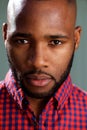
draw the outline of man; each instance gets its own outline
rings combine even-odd
[[[75,51],[79,45],[81,29],[79,26],[75,27],[76,17],[76,0],[9,0],[7,14],[7,23],[3,24],[3,35],[7,52],[8,60],[11,68],[6,76],[5,80],[1,82],[0,87],[0,129],[5,130],[66,130],[75,130],[73,129],[82,130],[87,130],[87,94],[74,85],[73,85],[69,74],[71,69],[72,64]]]

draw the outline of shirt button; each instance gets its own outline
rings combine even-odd
[[[44,122],[44,127],[47,127],[48,126],[47,122]]]
[[[33,121],[33,126],[36,127],[38,125],[37,122]]]

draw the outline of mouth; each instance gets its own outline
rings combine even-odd
[[[27,75],[26,78],[27,82],[31,85],[37,87],[42,87],[46,86],[51,82],[52,78],[50,76],[44,75],[37,75],[31,74],[33,75]]]

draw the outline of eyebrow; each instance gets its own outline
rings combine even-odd
[[[27,37],[31,37],[33,36],[29,33],[23,33],[17,32],[19,33],[14,33],[12,36],[12,38],[19,37],[24,37],[29,38]]]
[[[53,39],[62,38],[66,39],[70,38],[66,35],[59,34],[57,35],[50,35],[44,36],[47,38]]]
[[[61,38],[65,39],[69,39],[69,37],[67,35],[63,34],[55,34],[57,35],[53,34],[53,35],[48,34],[48,35],[43,36],[48,39],[60,39],[58,38],[62,39]],[[18,37],[22,37],[26,38],[33,37],[33,35],[29,33],[23,33],[17,32],[19,33],[14,33],[12,36],[12,38]]]

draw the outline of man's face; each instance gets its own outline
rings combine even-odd
[[[66,78],[70,71],[71,66],[74,53],[74,52],[78,45],[78,42],[75,42],[76,35],[76,31],[74,28],[74,23],[72,19],[71,12],[69,11],[69,7],[67,6],[67,2],[63,2],[65,1],[64,0],[57,2],[58,3],[51,1],[37,1],[27,2],[27,3],[24,7],[19,9],[19,13],[15,11],[14,21],[12,21],[8,27],[8,32],[5,32],[7,36],[5,40],[6,47],[8,56],[10,63],[15,75],[22,85],[25,90],[26,90],[28,94],[32,94],[30,95],[38,98],[47,96],[51,94],[57,89],[58,89],[63,82]],[[57,82],[59,86],[56,86]]]

